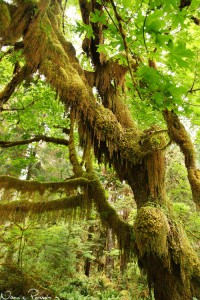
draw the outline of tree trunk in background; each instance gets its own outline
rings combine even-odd
[[[91,260],[88,258],[86,258],[85,262],[84,271],[85,269],[85,274],[88,278],[90,275]]]
[[[107,232],[106,241],[106,252],[107,252],[105,260],[105,272],[107,276],[111,279],[113,275],[114,265],[114,258],[111,254],[110,256],[110,252],[115,246],[115,238],[114,236],[111,228],[108,228],[106,234]]]
[[[85,274],[88,278],[90,275],[91,261],[92,260],[88,257],[86,257],[85,262],[84,268]],[[94,228],[92,224],[90,227],[89,225],[88,232],[88,241],[89,243],[92,239],[92,233],[94,232]]]

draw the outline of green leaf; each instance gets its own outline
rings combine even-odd
[[[160,33],[162,26],[162,21],[160,20],[154,20],[150,23],[147,23],[146,30],[146,32],[151,33]]]
[[[164,95],[162,93],[158,92],[156,92],[152,97],[155,101],[156,105],[158,105],[158,107],[162,107],[163,105],[164,99]]]
[[[94,14],[92,11],[90,15],[92,17],[90,18],[92,22],[96,23],[99,22],[105,25],[107,24],[107,19],[105,14],[104,14],[99,10],[95,9],[95,10]]]
[[[183,42],[179,41],[178,44],[173,46],[174,47],[169,47],[170,51],[169,56],[169,62],[173,65],[174,63],[178,65],[181,68],[188,68],[189,66],[189,59],[193,59],[194,55],[193,51],[189,49],[187,49],[186,44]]]
[[[137,74],[140,80],[144,81],[148,86],[150,90],[155,91],[158,87],[160,83],[161,77],[159,73],[156,69],[145,66],[142,67],[137,70]]]

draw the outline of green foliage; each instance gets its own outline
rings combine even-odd
[[[100,11],[96,9],[95,10],[94,12],[91,12],[90,16],[91,16],[90,18],[93,23],[95,23],[99,22],[105,25],[107,24],[107,22],[105,14],[104,14]]]
[[[87,38],[91,38],[92,37],[94,38],[93,30],[91,25],[85,24],[83,24],[77,21],[76,26],[75,32],[81,36],[83,34],[85,34]]]
[[[145,129],[155,124],[165,129],[161,111],[166,109],[173,110],[199,125],[200,108],[199,93],[200,88],[199,71],[200,67],[199,56],[199,31],[191,22],[191,16],[199,16],[198,1],[193,0],[190,7],[180,9],[178,0],[161,1],[119,0],[116,5],[120,18],[116,18],[111,2],[98,2],[104,6],[103,12],[96,9],[90,15],[90,24],[83,24],[80,20],[80,13],[77,8],[77,3],[73,1],[71,6],[77,17],[70,16],[70,9],[63,23],[63,32],[77,45],[80,52],[80,39],[96,37],[91,22],[103,28],[104,43],[96,46],[97,52],[106,54],[107,59],[111,58],[130,70],[131,76],[127,71],[125,84],[122,88],[126,93],[124,99],[140,129]],[[2,265],[8,258],[13,267],[13,273],[9,279],[7,267],[1,269],[0,290],[16,286],[28,285],[27,274],[33,276],[40,286],[47,286],[63,299],[122,299],[151,299],[146,281],[139,271],[138,264],[129,261],[127,271],[122,275],[120,269],[123,262],[123,255],[117,247],[116,239],[111,231],[112,247],[108,247],[108,235],[105,229],[100,228],[97,214],[93,211],[90,220],[85,220],[81,223],[73,223],[68,226],[58,222],[40,225],[31,222],[27,219],[24,224],[9,224],[1,230],[2,255],[1,260]],[[56,91],[52,90],[46,82],[46,78],[36,73],[18,86],[9,101],[3,104],[0,129],[1,139],[5,141],[16,140],[24,140],[41,134],[68,139],[61,129],[69,127],[68,109],[59,101]],[[9,149],[0,149],[1,174],[45,181],[50,180],[54,181],[63,180],[73,175],[72,168],[69,162],[69,153],[65,146],[49,145],[41,142]],[[172,201],[176,219],[183,224],[195,248],[199,251],[198,245],[200,218],[193,205],[191,192],[182,158],[179,152],[173,151],[168,160],[167,181],[167,196]],[[112,169],[106,170],[100,166],[96,166],[101,182],[112,205],[124,221],[133,224],[136,217],[136,207],[131,189],[125,182],[120,182]],[[0,85],[1,91],[11,81],[16,64],[22,67],[25,63],[22,51],[13,51],[13,47],[7,48],[0,52]],[[81,63],[87,70],[94,71],[94,67],[88,59],[80,53]],[[84,269],[87,261],[91,264],[89,278],[84,277]],[[47,24],[43,29],[49,37],[53,34],[52,28]],[[82,153],[76,144],[77,153],[82,157]],[[156,247],[162,239],[162,234],[156,242]],[[134,62],[134,66],[130,66],[129,60]]]
[[[187,172],[185,167],[184,164],[183,156],[182,155],[177,147],[172,147],[172,148],[168,153],[168,160],[167,177],[167,181],[166,181],[168,197],[174,202],[179,202],[187,204],[190,206],[192,205],[192,198],[191,189],[187,179]]]

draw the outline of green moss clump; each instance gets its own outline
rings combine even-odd
[[[133,128],[133,129],[124,130],[123,135],[120,136],[119,146],[119,150],[121,151],[123,157],[121,158],[126,159],[129,161],[134,165],[135,164],[141,163],[141,162],[144,157],[148,152],[148,151],[143,152],[143,150],[140,143],[141,135],[141,134],[138,129]]]
[[[158,208],[147,206],[141,208],[138,212],[134,226],[135,236],[136,243],[138,248],[140,257],[142,257],[146,254],[154,253],[160,257],[167,255],[168,247],[167,241],[168,235],[170,229],[168,224],[167,219],[163,212]]]

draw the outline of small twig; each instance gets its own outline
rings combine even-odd
[[[199,56],[197,52],[197,60],[195,65],[194,78],[194,79],[192,83],[191,87],[187,92],[184,98],[186,98],[188,94],[189,93],[190,93],[200,90],[200,89],[196,89],[195,91],[194,86],[197,80],[197,64],[198,58]]]
[[[22,111],[28,108],[28,107],[32,107],[30,106],[34,105],[35,101],[33,100],[30,104],[25,107],[21,108],[9,108],[7,109],[2,107],[1,110],[2,111]]]
[[[200,88],[196,89],[191,89],[187,92],[189,93],[191,93],[195,92],[200,91]]]
[[[196,104],[186,103],[190,106],[200,107],[200,105]]]
[[[114,20],[110,14],[105,4],[104,0],[101,0],[104,7],[108,15],[113,23],[117,30],[119,30],[119,29],[116,24]]]
[[[200,236],[196,236],[194,233],[184,226],[185,230],[194,237],[199,240],[200,240]]]

